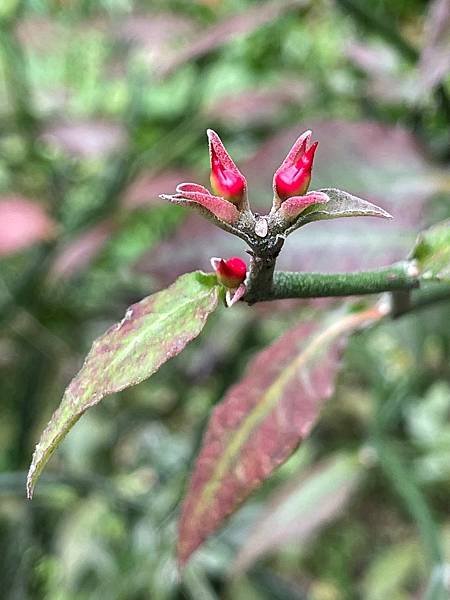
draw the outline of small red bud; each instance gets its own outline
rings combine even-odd
[[[311,173],[315,154],[318,142],[314,142],[308,149],[307,145],[312,133],[308,131],[298,138],[285,160],[274,176],[274,189],[281,201],[294,196],[304,195],[308,190],[311,179]]]
[[[211,168],[210,180],[214,193],[235,204],[239,204],[245,195],[246,187],[246,180],[236,166],[223,145],[218,135],[213,130],[208,130],[208,134],[210,150]]]
[[[219,282],[223,284],[226,288],[234,289],[238,288],[245,280],[247,268],[246,263],[238,257],[233,257],[227,260],[219,258],[212,258],[211,261],[212,266],[216,273]]]

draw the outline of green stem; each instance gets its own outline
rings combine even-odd
[[[348,273],[325,274],[319,273],[275,272],[272,285],[255,289],[255,285],[245,297],[245,301],[253,303],[258,301],[277,300],[291,298],[306,298],[329,297],[374,294],[383,292],[401,290],[408,290],[419,286],[419,280],[417,272],[413,264],[409,262],[401,262],[387,267],[371,271]]]
[[[250,303],[260,301],[262,291],[264,295],[269,295],[273,292],[273,287],[275,263],[275,258],[266,259],[256,256],[252,256],[249,270],[248,279],[246,283],[247,289],[245,300]]]

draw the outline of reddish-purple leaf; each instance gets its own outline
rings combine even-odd
[[[372,308],[362,312],[335,319],[325,327],[315,323],[302,324],[290,331],[261,353],[251,362],[242,381],[231,388],[225,398],[214,410],[209,423],[182,510],[179,530],[178,557],[183,565],[208,536],[215,532],[248,495],[270,476],[274,469],[286,460],[309,433],[317,418],[323,403],[332,393],[343,347],[350,334],[355,330],[375,322],[385,315],[380,308]]]
[[[125,144],[126,138],[124,130],[117,123],[102,121],[91,121],[62,123],[49,126],[43,133],[42,137],[47,143],[52,144],[70,154],[83,158],[94,158],[101,157],[119,149]]]
[[[11,196],[0,198],[0,257],[8,255],[25,249],[37,243],[48,239],[54,235],[55,229],[55,224],[47,214],[43,206],[35,202],[21,197]]]
[[[105,219],[82,233],[74,239],[68,242],[59,252],[55,259],[51,271],[53,277],[60,278],[69,278],[74,276],[91,264],[91,263],[104,247],[117,228],[118,224],[111,219]]]
[[[424,38],[425,42],[419,64],[419,69],[421,80],[421,84],[425,91],[429,91],[433,88],[442,80],[448,76],[450,68],[450,4],[449,0],[435,0],[430,4],[429,13],[425,25]]]

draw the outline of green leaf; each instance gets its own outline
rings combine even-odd
[[[279,465],[285,462],[311,430],[325,401],[333,393],[335,378],[339,369],[342,350],[350,334],[381,319],[385,314],[378,306],[338,318],[331,314],[332,323],[303,323],[288,332],[258,355],[250,364],[242,380],[230,389],[225,398],[216,406],[210,419],[182,509],[179,528],[178,561],[183,565],[208,536],[217,530],[228,516],[232,514],[251,492],[261,485]]]
[[[362,580],[363,597],[367,600],[379,600],[403,598],[407,598],[406,592],[409,584],[414,581],[418,573],[423,576],[425,570],[424,559],[419,543],[415,540],[407,540],[389,546],[376,553],[374,558],[367,568]]]
[[[412,258],[416,259],[418,264],[422,279],[450,282],[450,219],[436,225],[421,233],[418,238],[412,254]]]
[[[208,316],[217,307],[221,289],[215,275],[195,272],[180,277],[168,288],[145,298],[127,309],[124,319],[113,326],[102,336],[95,341],[81,369],[66,390],[61,403],[43,433],[34,453],[27,480],[27,495],[31,499],[34,486],[43,468],[61,441],[85,411],[100,402],[103,397],[139,383],[157,371],[162,364],[182,351],[187,344],[201,332]]]
[[[324,193],[329,197],[329,201],[325,204],[315,204],[305,210],[302,214],[300,218],[288,232],[289,233],[300,226],[316,220],[325,220],[346,217],[362,216],[366,217],[393,218],[390,214],[381,208],[367,201],[352,195],[342,190],[331,188],[319,189],[320,192]]]

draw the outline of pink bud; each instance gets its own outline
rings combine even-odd
[[[247,185],[245,179],[236,166],[223,145],[218,135],[214,131],[209,129],[207,133],[209,140],[211,167],[210,181],[214,192],[218,195],[236,204],[240,204],[245,194]]]
[[[246,263],[238,257],[233,257],[227,260],[219,258],[212,258],[211,263],[213,268],[216,273],[219,282],[223,284],[226,288],[234,289],[238,288],[243,282],[245,280],[247,268]]]
[[[293,196],[304,195],[308,190],[311,178],[311,173],[314,157],[318,142],[314,142],[309,148],[307,146],[311,137],[311,131],[307,131],[297,139],[281,166],[276,172],[274,176],[274,190],[279,198],[283,201]]]

